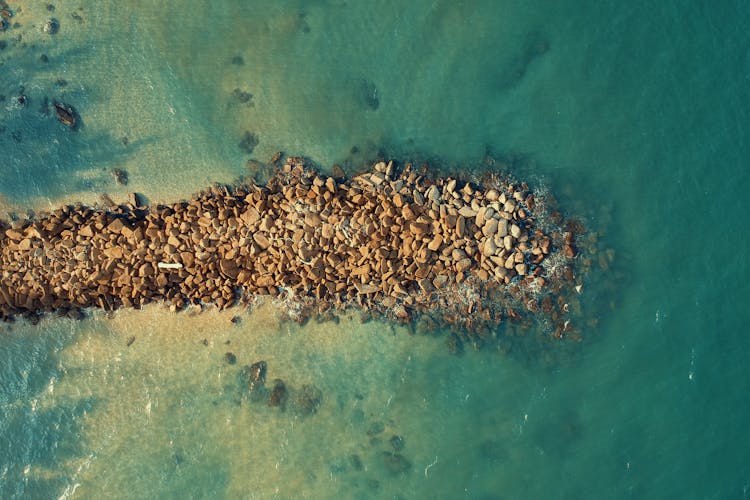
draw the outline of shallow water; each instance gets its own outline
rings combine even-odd
[[[746,354],[748,232],[746,228],[750,47],[746,35],[750,10],[746,4],[574,2],[411,2],[213,2],[99,2],[85,0],[46,11],[46,2],[25,2],[0,38],[0,96],[0,198],[5,212],[21,214],[75,200],[95,203],[104,192],[117,202],[134,190],[154,202],[181,199],[210,184],[263,173],[246,165],[248,158],[266,162],[277,151],[306,156],[326,170],[335,162],[354,173],[374,157],[427,158],[470,177],[489,170],[506,172],[554,192],[563,208],[600,232],[600,247],[614,249],[616,261],[584,282],[585,314],[599,326],[583,326],[583,343],[559,346],[554,356],[519,341],[507,352],[465,350],[464,356],[449,355],[443,334],[422,335],[375,320],[362,324],[357,316],[301,326],[281,320],[285,305],[263,304],[252,310],[172,313],[160,306],[106,315],[95,312],[81,322],[51,317],[34,326],[20,321],[2,327],[0,338],[0,497],[383,498],[589,498],[745,498],[750,487]],[[268,362],[268,381],[283,378],[293,398],[305,384],[315,384],[323,394],[317,413],[301,416],[290,402],[284,412],[241,395],[240,367],[262,359]],[[45,96],[75,105],[84,125],[75,133],[39,111]],[[384,453],[394,451],[391,436],[403,437],[404,472]],[[50,15],[60,20],[60,33],[50,36],[40,29]],[[237,147],[246,131],[258,136],[252,153]],[[117,185],[111,170],[128,170],[128,186]],[[25,108],[15,103],[21,87],[29,99]],[[226,352],[235,353],[237,364],[227,364]]]

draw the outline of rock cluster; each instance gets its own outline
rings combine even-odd
[[[477,315],[494,322],[511,313],[505,308],[491,308],[484,299],[489,289],[513,295],[532,311],[540,307],[525,304],[533,296],[520,292],[558,289],[551,266],[545,266],[553,253],[566,260],[575,256],[572,236],[545,232],[537,222],[535,200],[524,185],[505,183],[487,189],[451,178],[430,179],[407,165],[401,170],[392,163],[379,162],[372,171],[344,181],[306,169],[300,158],[291,158],[266,185],[216,186],[188,200],[167,206],[137,207],[130,204],[104,210],[80,205],[66,206],[30,220],[21,221],[0,231],[0,313],[3,317],[63,309],[137,307],[153,301],[168,301],[177,311],[191,304],[215,304],[221,308],[252,300],[257,294],[289,297],[307,315],[354,304],[407,320],[415,313],[441,308],[459,318]]]

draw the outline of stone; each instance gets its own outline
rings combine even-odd
[[[443,238],[440,234],[436,234],[428,244],[427,246],[429,250],[434,251],[438,251],[440,248],[443,242]]]
[[[389,440],[389,442],[394,452],[398,452],[402,451],[405,445],[405,442],[403,437],[398,435],[393,435]]]
[[[293,399],[293,406],[295,413],[301,416],[308,416],[316,413],[322,401],[322,391],[314,385],[307,384],[302,386]]]
[[[134,207],[142,207],[146,205],[143,195],[140,194],[135,192],[131,192],[128,199],[130,204]]]
[[[526,264],[522,263],[520,263],[515,265],[515,269],[517,273],[521,276],[525,276],[527,268]]]
[[[436,288],[440,289],[441,288],[447,283],[448,279],[449,278],[445,275],[437,275],[433,280],[433,284]]]
[[[521,230],[520,227],[515,224],[512,224],[510,230],[511,235],[516,239],[520,238],[521,234]]]
[[[477,215],[477,211],[468,206],[464,205],[459,209],[458,213],[465,218],[472,218],[476,216]]]
[[[464,238],[466,235],[466,224],[465,219],[463,216],[459,216],[456,223],[456,232],[459,238]]]
[[[375,421],[373,422],[372,422],[367,431],[367,435],[371,437],[378,435],[384,431],[385,430],[385,426],[383,422],[381,421]]]
[[[485,221],[486,221],[485,215],[487,211],[487,207],[481,207],[477,212],[475,219],[475,222],[476,226],[481,228],[485,225]]]
[[[500,197],[500,195],[498,191],[494,189],[489,189],[485,194],[485,199],[489,200],[490,201],[497,201]]]
[[[467,258],[464,258],[456,263],[456,271],[460,273],[465,271],[469,269],[471,267],[472,263],[471,259]]]
[[[54,106],[56,118],[63,124],[68,127],[72,129],[76,129],[78,124],[77,113],[75,109],[70,105],[60,102],[56,102],[52,105]]]
[[[264,233],[260,232],[256,232],[253,234],[253,238],[260,248],[264,250],[271,246],[271,243]]]
[[[428,232],[430,228],[430,224],[419,222],[410,222],[409,226],[411,233],[418,236],[422,235]]]
[[[492,238],[487,238],[484,243],[482,253],[485,257],[489,257],[495,254],[497,250],[497,246]]]
[[[399,475],[404,474],[410,470],[411,464],[404,456],[398,453],[388,452],[383,452],[382,455],[383,460],[386,470],[393,475]]]
[[[267,365],[265,361],[261,360],[249,366],[244,366],[241,376],[248,389],[251,391],[256,390],[265,384]]]
[[[285,383],[280,379],[275,379],[273,387],[267,401],[268,407],[284,407],[288,398],[288,392]]]
[[[228,364],[233,365],[236,363],[237,359],[236,360],[236,355],[231,352],[226,352],[224,358],[225,356],[225,360]]]
[[[56,34],[59,30],[60,25],[58,20],[54,18],[51,18],[44,22],[42,29],[44,33],[52,35]]]
[[[482,232],[485,237],[491,237],[498,232],[499,223],[498,220],[493,218],[486,221],[484,225],[479,227],[482,227]]]
[[[498,220],[498,221],[496,234],[500,237],[504,238],[508,233],[508,222],[506,219],[502,218]]]

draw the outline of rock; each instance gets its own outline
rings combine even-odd
[[[459,216],[457,220],[456,227],[456,232],[459,238],[464,238],[466,235],[466,224],[465,219],[463,216]]]
[[[259,361],[249,366],[244,367],[241,375],[250,391],[256,390],[265,384],[265,380],[267,365],[265,361]]]
[[[316,413],[322,399],[322,391],[313,385],[303,385],[299,391],[294,397],[293,402],[294,409],[297,414],[301,416],[308,416]]]
[[[422,235],[428,232],[430,228],[430,224],[419,222],[410,222],[409,226],[411,233],[418,236]]]
[[[436,234],[428,244],[428,249],[432,251],[438,251],[440,248],[443,242],[443,238],[440,234]]]
[[[128,183],[128,175],[127,171],[117,168],[112,171],[113,176],[114,176],[117,183],[123,185],[127,185]]]
[[[487,238],[484,243],[482,253],[485,257],[489,257],[495,254],[497,250],[497,248],[493,238]]]
[[[56,34],[59,30],[59,21],[54,18],[49,18],[44,24],[42,28],[43,32],[52,35]]]
[[[260,248],[264,250],[271,246],[271,244],[267,237],[266,237],[264,233],[260,232],[256,232],[253,234],[253,238]]]
[[[374,421],[370,426],[367,431],[367,435],[371,437],[375,436],[381,433],[385,430],[385,425],[380,421]]]
[[[274,386],[268,398],[267,404],[271,407],[284,407],[288,397],[288,393],[284,382],[280,379],[274,379]]]
[[[485,237],[491,237],[498,232],[499,223],[498,220],[493,218],[486,221],[482,228],[482,232]]]
[[[515,238],[518,239],[521,235],[521,231],[520,227],[515,224],[512,224],[510,230],[511,235]]]
[[[497,229],[496,233],[499,237],[503,238],[508,235],[508,222],[506,219],[502,218],[497,221]]]
[[[445,275],[437,275],[433,280],[433,284],[435,288],[440,289],[447,283],[448,279],[449,278]]]
[[[129,193],[129,202],[132,206],[137,208],[145,206],[146,203],[142,194],[134,192]]]
[[[452,252],[451,256],[453,260],[457,262],[467,257],[466,253],[464,250],[460,249],[454,249]]]
[[[494,189],[489,189],[485,194],[485,199],[486,199],[493,202],[498,200],[500,197],[500,195],[498,191]]]
[[[459,209],[458,213],[465,218],[472,218],[476,216],[477,215],[477,211],[472,209],[471,207],[464,205]]]
[[[385,467],[392,475],[399,475],[407,473],[411,467],[411,463],[402,455],[398,453],[387,452],[383,452],[382,456]]]
[[[456,271],[460,273],[465,271],[469,269],[471,267],[472,263],[471,259],[467,258],[464,258],[456,263]]]
[[[486,220],[485,215],[487,211],[487,207],[481,207],[477,212],[475,219],[475,223],[477,227],[482,228],[485,224]]]
[[[398,452],[402,451],[405,445],[405,443],[403,437],[398,435],[394,435],[390,438],[389,442],[394,452]]]
[[[236,362],[236,355],[231,352],[226,352],[224,357],[225,357],[226,362],[231,365],[234,365]]]
[[[246,130],[243,136],[238,145],[239,148],[244,151],[248,154],[252,154],[252,153],[255,148],[259,143],[259,140],[257,135]]]
[[[54,107],[57,119],[62,123],[68,127],[72,129],[76,129],[78,121],[77,118],[77,113],[73,107],[69,105],[59,102],[55,102]]]

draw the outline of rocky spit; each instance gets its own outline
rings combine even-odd
[[[170,205],[142,206],[142,197],[133,194],[130,203],[104,209],[76,204],[12,223],[0,223],[0,316],[7,321],[21,314],[33,318],[50,311],[78,315],[84,308],[118,309],[162,300],[178,311],[190,306],[250,304],[262,294],[286,301],[288,313],[299,320],[355,307],[407,323],[421,314],[470,329],[533,313],[547,315],[552,336],[563,337],[568,327],[563,295],[575,287],[574,261],[576,228],[551,211],[524,186],[503,181],[486,188],[448,177],[434,178],[408,164],[401,169],[392,162],[378,162],[371,171],[349,179],[327,177],[305,167],[302,158],[290,158],[266,184],[217,185],[187,200]]]

